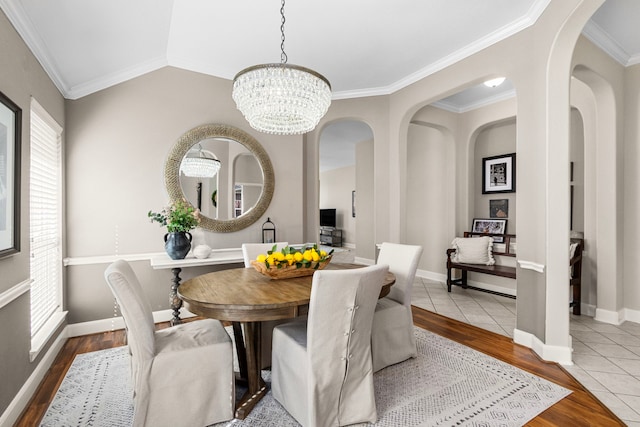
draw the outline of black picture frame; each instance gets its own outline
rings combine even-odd
[[[509,199],[490,199],[489,202],[489,218],[508,218],[509,214]]]
[[[0,91],[0,258],[20,252],[20,197],[21,141],[22,110],[4,94]]]
[[[356,216],[356,191],[354,190],[352,190],[352,217],[355,218]]]
[[[506,234],[507,226],[507,219],[485,218],[474,218],[472,222],[471,232],[477,233],[481,233],[489,235],[496,234]],[[495,243],[502,243],[504,239],[501,237],[493,237]]]
[[[510,193],[516,191],[516,175],[515,171],[516,165],[516,153],[510,153],[510,154],[488,157],[482,159],[482,194],[501,193]]]

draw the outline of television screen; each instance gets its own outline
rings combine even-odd
[[[336,209],[320,209],[320,227],[329,227],[336,228]]]

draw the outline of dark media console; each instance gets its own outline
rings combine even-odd
[[[333,227],[321,227],[320,232],[320,243],[324,245],[340,247],[342,246],[342,229],[337,229]]]

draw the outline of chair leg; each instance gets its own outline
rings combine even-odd
[[[576,315],[581,315],[581,288],[580,283],[577,283],[573,285],[573,314]]]

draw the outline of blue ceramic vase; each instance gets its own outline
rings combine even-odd
[[[170,258],[176,260],[185,258],[191,248],[191,243],[192,237],[189,232],[172,232],[165,234],[164,238],[165,244],[165,249]]]

